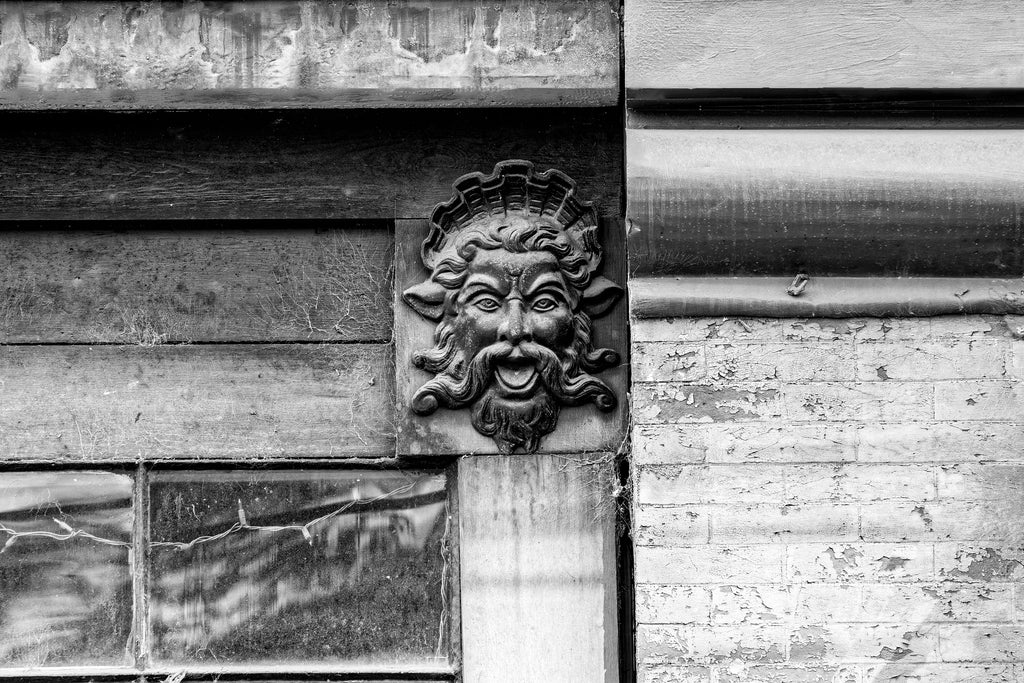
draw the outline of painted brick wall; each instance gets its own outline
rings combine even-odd
[[[988,682],[1024,681],[1024,341],[1018,341],[1023,319],[996,316],[885,320],[680,319],[633,321],[633,374],[637,653],[640,682],[649,683],[769,681],[858,683],[867,681]]]

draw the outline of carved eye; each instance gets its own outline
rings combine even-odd
[[[548,312],[554,309],[558,306],[558,302],[553,298],[549,296],[544,296],[534,301],[532,305],[533,310],[541,313]]]
[[[480,297],[473,301],[473,305],[484,312],[493,312],[499,309],[501,306],[499,302],[493,298],[484,296],[485,297]]]

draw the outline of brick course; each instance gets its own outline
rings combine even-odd
[[[891,320],[664,319],[633,321],[633,463],[637,606],[637,656],[640,682],[653,683],[752,681],[865,683],[869,681],[1024,682],[1024,355],[1020,317],[965,316]]]

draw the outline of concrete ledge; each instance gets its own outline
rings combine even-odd
[[[853,317],[918,317],[957,314],[1024,314],[1024,279],[958,278],[924,277],[919,278],[839,277],[811,278],[798,297],[786,293],[793,281],[790,277],[680,277],[637,278],[630,281],[631,316],[635,318],[727,316],[848,318]]]

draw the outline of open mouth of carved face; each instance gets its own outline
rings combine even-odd
[[[508,357],[495,364],[495,377],[503,395],[508,398],[522,398],[527,396],[531,393],[539,375],[535,361],[525,357]]]

